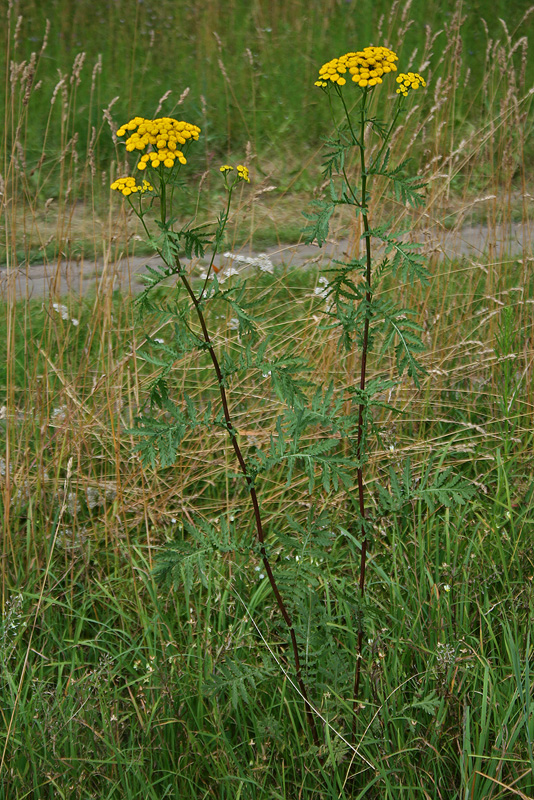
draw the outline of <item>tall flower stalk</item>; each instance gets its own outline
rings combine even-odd
[[[329,201],[316,201],[319,211],[307,216],[313,224],[308,228],[310,241],[316,240],[320,246],[327,236],[330,217],[338,205],[353,206],[355,215],[362,217],[365,252],[364,258],[335,264],[330,296],[334,309],[333,314],[342,330],[342,341],[347,349],[352,348],[354,338],[360,346],[360,365],[357,395],[357,420],[355,448],[358,533],[361,546],[358,583],[361,609],[365,596],[367,558],[372,530],[367,505],[364,472],[368,449],[369,415],[374,396],[384,388],[384,382],[375,381],[372,391],[368,392],[368,364],[372,342],[380,327],[386,336],[386,344],[396,342],[396,356],[399,375],[405,370],[417,382],[421,368],[413,355],[422,347],[417,335],[417,325],[409,319],[407,310],[392,307],[386,303],[377,301],[372,246],[373,238],[379,238],[386,246],[386,257],[380,265],[380,278],[387,272],[400,273],[410,279],[426,280],[426,270],[414,248],[399,241],[387,232],[387,225],[372,231],[369,217],[370,179],[378,175],[388,178],[393,182],[397,197],[414,205],[422,202],[418,190],[423,186],[418,180],[403,177],[404,163],[394,169],[389,167],[390,150],[388,144],[405,98],[410,91],[426,85],[424,79],[416,73],[400,73],[396,79],[398,99],[389,124],[368,115],[371,96],[389,75],[397,71],[397,54],[385,47],[367,47],[362,51],[350,52],[323,65],[315,84],[328,95],[337,135],[327,141],[329,149],[324,172],[331,180]],[[364,628],[363,613],[360,609],[356,644],[353,701],[353,733],[360,702],[360,690]],[[346,154],[355,147],[359,151],[360,174],[358,186],[353,186],[346,169]],[[366,157],[366,134],[368,126],[382,138],[382,144],[372,161]],[[356,87],[359,93],[353,119],[345,95]],[[344,120],[342,124],[337,121],[334,103],[340,100]],[[362,280],[356,284],[351,275],[356,272],[361,274]],[[341,178],[341,188],[336,190],[335,177]]]
[[[151,120],[135,117],[117,131],[117,136],[122,137],[129,133],[126,143],[126,151],[142,153],[136,167],[151,178],[138,184],[135,178],[130,176],[116,180],[110,187],[122,193],[143,225],[146,235],[163,262],[163,266],[150,269],[146,289],[138,301],[142,307],[158,284],[172,276],[176,276],[184,288],[200,327],[200,333],[196,333],[188,323],[181,342],[182,351],[195,349],[208,354],[216,377],[222,414],[216,415],[219,424],[227,433],[246,485],[252,506],[257,541],[264,568],[281,615],[288,629],[293,656],[296,680],[305,705],[307,722],[315,745],[319,747],[319,739],[306,685],[303,678],[300,654],[293,622],[274,575],[267,551],[259,499],[256,488],[254,468],[246,461],[230,411],[225,373],[209,332],[205,310],[210,301],[224,298],[216,280],[210,285],[209,279],[218,271],[214,262],[223,239],[230,212],[233,191],[238,183],[250,181],[247,167],[224,165],[220,168],[227,194],[227,201],[214,229],[210,234],[204,226],[177,228],[171,213],[174,192],[178,186],[177,173],[187,160],[185,155],[191,142],[197,140],[201,130],[195,125],[169,118]],[[180,421],[169,437],[169,426],[161,427],[151,415],[138,417],[139,427],[133,431],[145,439],[137,447],[146,463],[153,463],[157,455],[164,466],[174,462],[179,445],[187,429],[195,426],[197,421],[190,399],[186,400],[187,410],[185,414],[169,399],[164,374],[152,386],[152,402],[162,407]],[[195,287],[181,261],[181,254],[202,256],[210,246],[211,256],[206,276],[200,290]],[[147,223],[147,212],[159,201],[159,213],[154,219],[160,234],[156,237]],[[242,308],[230,300],[233,309],[246,318]],[[167,370],[172,368],[173,358]]]

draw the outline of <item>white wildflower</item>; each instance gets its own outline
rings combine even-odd
[[[262,253],[254,260],[251,263],[252,266],[258,266],[261,271],[266,272],[270,274],[274,274],[274,267],[272,263],[266,254]]]
[[[319,285],[315,287],[314,291],[314,295],[323,298],[327,298],[329,293],[329,282],[325,277],[321,276],[318,281]]]
[[[75,326],[79,326],[79,320],[75,318],[71,318],[68,310],[66,306],[62,304],[54,303],[53,302],[52,306],[55,311],[60,314],[63,320],[68,320]]]
[[[57,407],[52,410],[51,419],[51,424],[56,423],[60,423],[64,422],[66,418],[68,413],[68,409],[66,405],[62,405]]]
[[[2,613],[2,617],[0,629],[0,660],[5,665],[12,655],[15,648],[15,641],[18,628],[21,624],[25,624],[22,618],[22,613],[23,597],[21,593],[10,597],[6,601]]]
[[[445,669],[455,663],[455,646],[448,644],[438,643],[436,651],[436,658],[439,669]]]
[[[230,251],[226,251],[223,255],[224,258],[230,259],[234,262],[242,263],[248,266],[259,268],[262,271],[270,274],[274,274],[274,266],[266,253],[261,253],[256,256],[249,257],[236,254],[234,254]],[[226,271],[226,274],[238,274],[236,269],[230,268],[235,270],[232,272]]]
[[[71,515],[75,515],[81,511],[81,504],[76,492],[70,491],[66,498],[66,507]]]
[[[89,510],[92,510],[102,504],[103,499],[98,489],[94,487],[88,487],[86,490],[86,500]]]

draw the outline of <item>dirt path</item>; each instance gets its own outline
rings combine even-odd
[[[138,292],[142,285],[138,276],[146,271],[145,266],[161,263],[159,257],[135,256],[115,262],[100,260],[96,262],[61,262],[56,265],[32,265],[9,272],[4,268],[0,270],[0,294],[5,298],[15,289],[17,298],[42,298],[52,293],[58,297],[71,293],[82,295],[118,289],[124,292]],[[455,232],[440,231],[435,229],[418,234],[418,239],[424,243],[427,254],[436,254],[442,259],[466,257],[474,263],[490,264],[516,258],[532,258],[533,251],[534,231],[519,223],[491,231],[485,226],[470,226]],[[270,271],[279,265],[289,270],[306,267],[312,264],[327,266],[334,258],[341,259],[355,256],[356,243],[345,239],[335,243],[327,243],[322,248],[300,244],[271,247],[260,253],[244,249],[238,252],[219,256],[215,262],[221,269],[222,276],[230,272],[254,267]],[[205,265],[198,260],[190,266],[201,275]]]

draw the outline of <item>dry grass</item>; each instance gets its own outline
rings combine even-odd
[[[10,511],[17,487],[29,486],[46,519],[52,513],[46,498],[58,495],[68,458],[74,457],[73,492],[84,495],[89,487],[112,486],[117,495],[103,516],[105,537],[126,536],[129,525],[143,521],[149,542],[151,525],[181,509],[187,516],[200,505],[197,491],[184,488],[202,485],[209,512],[231,505],[232,488],[226,479],[227,494],[222,498],[209,491],[226,471],[229,457],[219,439],[198,443],[170,480],[157,472],[147,477],[132,456],[133,440],[120,434],[121,427],[130,427],[151,377],[136,355],[142,340],[136,332],[130,303],[113,301],[114,264],[135,254],[140,232],[122,204],[108,195],[109,178],[125,170],[119,149],[111,173],[99,171],[94,158],[98,141],[117,129],[112,102],[103,112],[100,127],[87,130],[87,161],[79,163],[74,125],[83,58],[78,58],[68,79],[63,77],[52,91],[50,115],[57,104],[62,122],[56,193],[46,200],[51,174],[44,157],[49,145],[45,135],[37,168],[27,169],[29,143],[26,131],[46,42],[32,61],[14,64],[10,74],[11,100],[5,111],[3,220],[5,225],[6,379],[4,387],[6,431],[5,535],[11,540]],[[396,133],[392,157],[396,161],[417,153],[428,187],[426,205],[418,212],[387,202],[398,229],[431,232],[427,240],[433,281],[417,298],[428,349],[425,357],[429,375],[420,394],[403,385],[396,400],[409,412],[410,425],[425,429],[425,437],[398,446],[423,458],[444,436],[431,430],[443,428],[443,392],[455,397],[455,408],[482,386],[490,407],[483,426],[488,443],[498,438],[504,419],[491,406],[496,403],[503,355],[493,349],[503,310],[511,308],[518,337],[513,356],[522,400],[521,431],[528,432],[532,402],[532,343],[531,196],[524,156],[532,125],[532,90],[525,85],[526,41],[520,35],[510,36],[504,25],[501,39],[487,42],[483,83],[474,90],[462,68],[461,33],[463,18],[459,4],[445,32],[447,45],[436,54],[436,38],[429,30],[424,49],[412,66],[425,65],[431,99],[419,96]],[[229,229],[229,247],[265,240],[265,233],[282,240],[300,225],[300,212],[309,202],[308,188],[316,181],[321,157],[319,145],[299,160],[261,160],[254,142],[250,148],[251,168],[257,177],[250,192],[242,194]],[[318,327],[309,287],[302,288],[300,275],[293,291],[291,272],[279,277],[269,292],[283,286],[279,308],[271,309],[264,333],[287,331],[295,351],[307,350],[319,375],[353,381],[354,361],[340,362],[335,337]],[[51,290],[40,313],[15,303],[15,281],[39,252],[51,275],[85,268],[94,254],[102,255],[107,266],[93,299],[82,301],[78,290],[65,302],[71,317],[82,319],[76,329],[52,307],[62,300]],[[462,226],[475,220],[485,226],[488,248],[477,263],[440,261],[431,235],[445,227],[450,237],[462,237]],[[232,386],[235,407],[242,408],[243,428],[267,431],[275,406],[265,418],[262,386]],[[505,234],[513,219],[525,229],[522,260],[506,261]],[[220,196],[206,173],[199,212],[204,219],[215,214]],[[361,231],[353,221],[336,219],[331,238],[349,235],[349,246],[356,255]],[[371,220],[384,216],[383,186],[377,181],[372,197]],[[176,364],[181,381],[197,381],[194,364]],[[477,427],[466,421],[464,436],[454,433],[455,446],[471,442]],[[382,97],[380,111],[386,118],[394,96]],[[199,386],[188,391],[210,394],[204,371]],[[16,56],[17,24],[12,15],[13,52]],[[94,68],[89,96],[93,99],[98,71]],[[412,287],[391,287],[395,291],[413,295]],[[229,337],[221,330],[218,341],[223,344]],[[284,321],[290,303],[290,322]],[[402,25],[395,33],[402,40]]]
[[[155,371],[141,356],[144,340],[129,297],[115,292],[117,262],[140,253],[139,230],[122,203],[108,193],[111,179],[125,170],[122,152],[115,146],[111,168],[102,169],[97,157],[101,142],[118,128],[113,103],[108,103],[97,126],[87,128],[83,162],[78,152],[77,130],[85,112],[76,99],[83,76],[80,58],[50,93],[50,131],[57,112],[61,116],[59,147],[53,165],[44,158],[51,144],[46,133],[37,154],[28,132],[45,47],[29,62],[17,62],[17,24],[12,3],[7,55],[15,64],[6,78],[11,90],[5,111],[1,205],[5,255],[0,418],[4,451],[1,462],[2,520],[2,602],[31,575],[31,596],[76,596],[78,582],[95,590],[113,576],[128,575],[127,597],[142,606],[140,578],[152,569],[155,552],[175,533],[176,523],[228,515],[246,524],[250,511],[235,478],[231,451],[224,434],[202,430],[185,443],[174,468],[142,469],[129,430],[145,402]],[[433,457],[464,468],[488,502],[502,487],[502,464],[507,465],[509,509],[527,509],[534,429],[534,296],[531,152],[533,90],[526,84],[527,42],[520,28],[486,44],[481,85],[472,85],[461,48],[462,6],[460,2],[439,40],[429,30],[425,46],[407,67],[425,69],[429,95],[418,98],[395,137],[392,162],[413,154],[428,185],[425,206],[416,212],[384,198],[385,187],[377,181],[372,197],[371,222],[390,214],[397,228],[425,238],[432,280],[424,290],[392,283],[384,290],[410,299],[424,328],[426,377],[418,391],[405,379],[388,399],[401,413],[382,412],[382,444],[372,453],[369,486],[384,478],[385,468],[409,455],[417,471]],[[310,198],[328,190],[320,175],[321,145],[296,152],[291,143],[274,153],[262,153],[259,114],[232,94],[221,65],[222,90],[250,125],[249,159],[255,182],[240,198],[229,228],[228,248],[295,241]],[[316,289],[319,276],[311,263],[307,269],[288,267],[250,281],[250,291],[265,302],[259,336],[272,336],[271,349],[307,355],[317,383],[354,386],[357,381],[357,354],[341,354],[335,331],[326,329]],[[232,409],[244,448],[267,444],[280,406],[267,377],[249,374],[235,379],[229,387]],[[216,384],[199,355],[177,360],[171,383],[177,396],[185,390],[200,408],[216,394]],[[487,243],[479,258],[452,260],[436,251],[437,231],[461,240],[465,224],[483,224]],[[192,185],[201,180],[200,219],[212,218],[220,206],[208,148],[196,161],[191,156]],[[40,258],[55,279],[42,302],[20,301],[16,285]],[[257,4],[258,28],[292,25],[298,30],[300,2]],[[288,505],[288,493],[274,473],[260,485],[268,528]],[[391,17],[383,21],[383,40],[394,45],[410,22],[409,8],[396,5]],[[73,275],[88,268],[96,255],[107,265],[92,294],[83,297]],[[211,320],[216,348],[236,350],[239,342],[226,314]],[[355,222],[338,216],[330,233],[333,240],[348,238],[353,255],[359,251],[361,230]],[[304,517],[310,505],[306,478],[298,475],[288,492],[297,515]],[[509,256],[508,233],[513,222],[522,226],[523,248],[519,258]],[[395,370],[387,355],[374,354],[370,372],[387,376]],[[200,52],[220,52],[208,36],[206,22],[197,43]],[[59,275],[71,269],[74,291],[61,298]],[[97,106],[98,67],[95,63],[87,96]],[[172,324],[149,327],[152,336],[169,340]],[[211,1],[201,13],[222,18],[221,5]],[[394,97],[381,97],[379,113],[388,116]],[[145,719],[146,709],[136,695],[134,720]],[[334,12],[334,1],[323,5],[325,15]],[[191,207],[185,202],[180,212],[186,219]]]

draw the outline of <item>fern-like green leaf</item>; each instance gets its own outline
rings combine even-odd
[[[312,224],[303,228],[304,242],[311,245],[315,240],[320,248],[327,239],[329,231],[329,222],[337,204],[331,201],[315,200],[312,203],[318,210],[314,213],[303,212],[303,216],[311,222]]]

